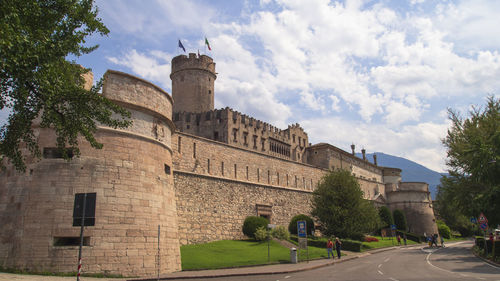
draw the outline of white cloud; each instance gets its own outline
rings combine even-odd
[[[137,52],[138,51],[134,49],[120,57],[109,57],[106,59],[114,64],[124,66],[130,69],[134,74],[158,84],[168,91],[171,87],[170,74],[171,70],[170,61],[173,56],[159,51],[152,51],[148,54],[150,55]]]

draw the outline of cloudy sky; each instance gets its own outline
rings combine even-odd
[[[124,71],[151,81],[171,93],[170,62],[173,57],[184,52],[177,47],[179,38],[188,51],[204,53],[214,58],[218,75],[215,85],[215,108],[229,107],[285,129],[287,125],[298,122],[308,132],[311,143],[328,142],[349,152],[351,143],[370,152],[382,152],[410,159],[437,171],[444,171],[446,152],[441,142],[450,124],[447,117],[447,107],[466,113],[471,105],[484,105],[488,95],[500,95],[500,1],[456,1],[422,0],[368,1],[286,0],[236,1],[101,0],[97,2],[100,16],[111,32],[107,37],[93,36],[88,44],[101,44],[98,50],[76,60],[82,65],[92,68],[96,77],[100,78],[107,69]],[[212,52],[205,48],[204,37],[210,42]]]

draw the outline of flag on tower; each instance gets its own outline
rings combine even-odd
[[[179,39],[178,43],[178,47],[183,49],[184,52],[186,52],[186,51],[183,45]]]
[[[209,43],[206,37],[205,38],[205,43],[210,51],[211,51],[211,48]]]

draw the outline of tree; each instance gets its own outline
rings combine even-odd
[[[312,235],[312,233],[314,229],[314,222],[312,218],[304,214],[300,214],[295,216],[291,219],[291,220],[289,224],[288,229],[291,234],[297,234],[297,222],[300,221],[306,221],[307,235]]]
[[[382,224],[382,228],[387,228],[394,224],[393,216],[392,215],[390,211],[386,206],[383,206],[379,208],[379,214]]]
[[[4,159],[13,163],[17,170],[25,171],[25,155],[22,151],[26,148],[32,155],[39,158],[41,154],[32,127],[34,120],[39,119],[41,128],[53,128],[57,136],[57,146],[63,151],[64,157],[68,158],[64,147],[70,147],[74,155],[79,156],[78,135],[82,136],[95,148],[101,148],[102,144],[93,137],[99,123],[115,128],[129,127],[128,112],[99,94],[101,83],[91,89],[84,89],[84,80],[81,76],[90,71],[66,59],[69,55],[78,56],[92,52],[99,46],[84,46],[85,38],[93,33],[108,34],[108,30],[97,16],[97,9],[93,9],[93,0],[27,0],[25,1],[1,1],[0,10],[0,110],[11,110],[7,123],[0,128],[0,163],[5,164]],[[112,113],[118,114],[120,118],[113,118]]]
[[[486,215],[491,225],[495,226],[500,223],[500,175],[500,100],[492,96],[487,99],[487,107],[473,107],[468,118],[463,118],[456,112],[450,109],[449,116],[452,124],[443,143],[447,149],[447,161],[450,176],[443,181],[438,191],[439,205],[440,212],[445,209],[444,204],[451,204],[456,207],[456,212],[467,217],[476,217],[482,212]]]
[[[407,227],[406,218],[404,213],[402,210],[396,209],[393,213],[394,223],[396,226],[396,227],[398,230],[407,231]]]
[[[380,224],[380,219],[377,211],[370,201],[363,199],[363,193],[356,178],[348,171],[342,170],[331,171],[322,178],[313,194],[312,203],[312,215],[316,217],[321,224],[321,229],[324,234],[352,238],[358,238],[364,234],[376,230]]]

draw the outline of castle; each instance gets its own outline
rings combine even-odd
[[[123,130],[100,126],[95,138],[104,145],[103,150],[95,150],[81,138],[80,142],[81,156],[66,162],[55,148],[55,133],[50,129],[42,128],[35,122],[33,126],[44,157],[39,161],[27,157],[27,172],[22,174],[9,167],[0,174],[0,266],[38,271],[76,272],[80,228],[72,225],[77,193],[95,194],[95,225],[84,228],[83,271],[139,276],[180,271],[180,245],[218,240],[244,238],[241,229],[244,219],[251,215],[264,216],[274,224],[287,225],[293,216],[301,213],[310,214],[310,195],[321,178],[328,170],[347,169],[357,178],[366,198],[379,206],[404,210],[411,231],[417,233],[437,233],[428,185],[420,182],[401,183],[401,169],[382,167],[367,161],[364,150],[362,159],[355,156],[355,146],[350,153],[326,143],[311,145],[306,132],[296,123],[283,130],[230,109],[214,109],[214,84],[217,77],[213,59],[204,55],[175,56],[172,61],[172,96],[150,82],[125,73],[107,70],[102,95],[131,111],[132,126]],[[93,77],[86,77],[90,85]]]

